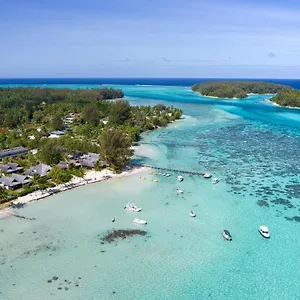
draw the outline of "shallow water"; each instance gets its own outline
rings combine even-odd
[[[211,173],[220,179],[220,183],[215,185],[199,176],[185,175],[182,184],[176,179],[179,174],[174,173],[168,178],[146,172],[132,177],[111,180],[71,191],[20,209],[16,213],[36,220],[24,220],[12,217],[0,221],[0,299],[211,299],[300,299],[298,279],[300,274],[300,260],[298,248],[300,241],[298,217],[300,192],[299,170],[300,134],[300,111],[275,107],[263,99],[271,96],[252,96],[246,100],[219,100],[202,97],[183,87],[147,87],[127,86],[122,88],[132,104],[154,104],[161,102],[183,109],[185,118],[165,128],[145,134],[141,142],[142,147],[133,161],[164,167]],[[138,236],[108,244],[101,244],[100,237],[113,228],[144,228],[131,222],[136,216],[149,221],[145,227],[148,233],[145,237]],[[126,212],[123,208],[127,202],[135,202],[144,209],[139,213]],[[270,228],[271,238],[267,241],[258,234],[258,226],[264,224]],[[228,242],[221,237],[221,231],[226,228],[231,232],[234,241]],[[192,208],[197,214],[197,218],[190,218],[188,213]],[[176,188],[184,189],[184,195],[176,195]],[[54,276],[59,276],[58,280],[47,283]],[[117,218],[115,223],[110,222],[110,216]],[[139,176],[145,176],[147,180],[140,180]],[[151,179],[158,179],[159,183],[153,183]]]

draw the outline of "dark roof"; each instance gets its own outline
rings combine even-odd
[[[50,166],[40,163],[37,166],[33,167],[26,171],[25,172],[26,175],[33,176],[36,174],[42,177],[46,176],[48,172],[52,169]]]
[[[0,153],[0,158],[11,157],[23,154],[25,154],[29,151],[27,149],[21,146],[19,147],[12,148],[1,150]]]
[[[31,181],[29,177],[27,176],[16,174],[12,174],[11,177],[12,178],[19,182],[20,183],[25,184],[30,182]]]
[[[6,164],[0,164],[0,170],[1,170],[5,173],[10,173],[19,171],[23,170],[23,166],[22,168],[19,164],[14,163],[10,163],[10,162]]]
[[[84,160],[80,160],[79,163],[82,167],[92,168],[94,167],[94,163],[96,163],[91,160],[87,159],[82,159]]]
[[[12,177],[3,176],[1,177],[0,178],[0,183],[5,186],[10,187],[15,187],[21,185],[21,183],[17,181],[17,180]]]

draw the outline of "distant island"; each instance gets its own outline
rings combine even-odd
[[[192,86],[192,90],[198,92],[202,95],[206,96],[222,98],[246,98],[250,93],[257,94],[275,94],[284,89],[289,88],[283,85],[265,82],[255,81],[207,81],[209,82],[199,83]]]
[[[202,95],[211,97],[224,98],[235,98],[240,99],[247,98],[248,94],[276,94],[269,100],[272,102],[280,106],[287,107],[300,107],[300,91],[284,85],[258,81],[207,81],[209,82],[199,83],[192,86],[192,91],[198,92]]]
[[[288,87],[285,87],[287,88],[281,90],[272,98],[269,100],[271,101],[278,105],[285,107],[295,108],[299,108],[300,106],[300,90],[293,89]]]

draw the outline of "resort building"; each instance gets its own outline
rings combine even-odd
[[[69,113],[71,114],[66,115],[64,119],[64,124],[72,124],[74,119],[75,115],[74,113]]]
[[[63,134],[64,136],[64,132],[62,131],[53,131],[52,133],[51,131],[48,137],[49,138],[58,138],[62,136]]]
[[[23,185],[28,183],[32,181],[31,180],[28,176],[17,174],[12,174],[11,177],[12,178],[19,182]]]
[[[90,153],[82,155],[79,161],[79,163],[82,167],[93,168],[96,162],[99,160],[100,156],[99,154],[95,153]]]
[[[28,150],[25,148],[21,146],[19,147],[12,148],[1,150],[0,153],[0,159],[2,159],[8,157],[15,157],[19,155],[24,155],[28,153]]]
[[[51,166],[45,165],[47,164],[39,163],[38,165],[33,167],[26,171],[25,172],[26,175],[33,177],[35,175],[40,175],[38,176],[42,177],[46,176],[51,169],[52,169]]]
[[[16,189],[21,187],[22,185],[22,183],[21,183],[14,178],[12,177],[11,177],[4,176],[0,177],[0,186],[5,188],[8,189]]]
[[[6,164],[0,164],[0,171],[1,171],[6,174],[10,174],[15,172],[19,172],[23,171],[23,166],[22,168],[19,164],[15,163],[12,163],[10,162]]]

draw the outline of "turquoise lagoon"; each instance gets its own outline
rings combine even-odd
[[[174,173],[168,178],[157,175],[142,174],[108,181],[76,189],[19,209],[15,213],[35,220],[25,220],[12,217],[0,220],[0,299],[238,299],[300,299],[299,285],[300,265],[299,247],[300,243],[299,229],[300,167],[300,111],[275,107],[265,99],[270,97],[253,95],[246,100],[220,100],[204,98],[184,87],[144,86],[121,86],[130,102],[137,105],[152,105],[160,102],[182,108],[185,118],[168,127],[145,134],[141,142],[141,149],[134,158],[134,162],[178,169],[212,172],[221,182],[215,185],[199,176],[184,175],[184,181],[180,183],[176,180],[178,174]],[[111,244],[101,244],[100,238],[111,228],[142,228],[132,223],[133,217],[139,217],[148,221],[146,236],[117,241]],[[139,213],[124,212],[124,205],[128,202],[135,202],[144,209]],[[267,241],[258,234],[258,226],[265,224],[270,228],[271,238]],[[227,229],[232,233],[233,242],[226,242],[221,235],[222,229]],[[188,213],[192,208],[197,214],[196,218],[190,218]],[[186,191],[183,195],[176,195],[177,187]],[[117,219],[115,223],[110,222],[111,215]],[[59,278],[48,283],[54,275]],[[140,180],[139,176],[145,176],[148,180]],[[151,179],[158,179],[159,183],[153,183]]]

